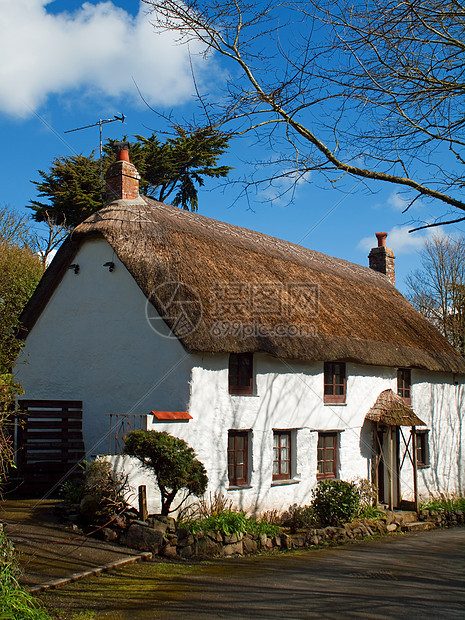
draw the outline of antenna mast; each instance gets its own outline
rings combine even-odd
[[[111,123],[117,121],[121,121],[123,124],[125,120],[125,114],[121,114],[119,115],[114,115],[114,117],[110,119],[99,119],[99,121],[93,124],[88,125],[65,131],[64,133],[69,133],[97,126],[99,127],[99,143],[100,165],[100,171],[101,193],[103,198],[103,144],[102,127],[104,124]]]

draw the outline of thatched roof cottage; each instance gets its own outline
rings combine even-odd
[[[130,427],[165,430],[188,441],[208,470],[211,491],[227,494],[236,504],[254,512],[308,502],[310,491],[320,478],[365,476],[377,485],[380,502],[396,506],[421,494],[460,489],[464,468],[461,462],[464,408],[465,361],[394,287],[394,254],[385,244],[386,234],[378,233],[378,245],[370,254],[370,267],[363,267],[268,236],[159,203],[138,193],[138,174],[124,150],[107,175],[108,204],[76,228],[61,247],[23,313],[26,343],[16,374],[26,390],[22,405],[29,413],[30,424],[50,418],[50,431],[42,424],[44,441],[51,447],[39,459],[26,435],[20,439],[20,468],[30,484],[50,483],[51,470],[60,475],[81,455],[109,454],[117,466],[127,468],[137,484],[143,478],[131,461],[118,455],[123,433]]]

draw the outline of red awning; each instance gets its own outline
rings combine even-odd
[[[193,418],[188,412],[180,411],[175,412],[169,411],[152,411],[152,413],[156,419],[161,421],[180,420],[188,420]]]

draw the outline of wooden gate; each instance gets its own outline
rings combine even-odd
[[[52,490],[55,486],[71,476],[76,476],[79,472],[77,465],[84,457],[85,453],[82,431],[82,401],[46,400],[27,400],[21,399],[18,404],[21,411],[18,416],[17,433],[16,443],[18,476],[22,482],[20,489],[22,493],[43,494]]]

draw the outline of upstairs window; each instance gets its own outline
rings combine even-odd
[[[397,374],[397,394],[403,399],[406,404],[411,404],[411,369],[398,369]]]
[[[277,430],[273,432],[273,480],[283,480],[291,478],[291,431],[286,431]]]
[[[229,394],[236,395],[253,394],[253,353],[231,353],[229,357]]]
[[[248,441],[249,431],[242,431],[230,430],[228,433],[228,477],[230,486],[240,486],[248,484]]]
[[[326,479],[337,478],[337,466],[338,456],[337,452],[338,440],[338,433],[334,432],[319,432],[318,435],[317,458],[317,480]]]
[[[324,403],[330,403],[334,404],[341,403],[345,403],[346,399],[346,367],[345,363],[337,362],[324,362]]]

